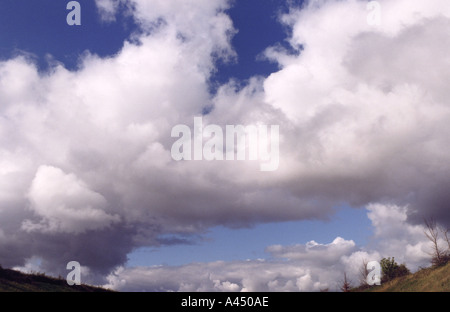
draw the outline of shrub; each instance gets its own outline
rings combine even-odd
[[[382,282],[386,282],[395,278],[398,277],[404,276],[410,274],[410,272],[408,268],[407,268],[405,264],[398,265],[395,261],[394,257],[390,258],[383,258],[380,263],[382,270]]]
[[[437,257],[433,256],[431,262],[433,266],[443,266],[447,264],[450,260],[450,254],[444,254],[439,257]]]
[[[405,264],[400,264],[402,265],[399,265],[396,271],[395,277],[398,277],[405,276],[411,273],[409,269],[407,268]]]

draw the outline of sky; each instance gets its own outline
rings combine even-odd
[[[303,291],[336,290],[345,271],[356,284],[362,262],[395,256],[399,263],[404,263],[413,271],[429,263],[430,244],[424,234],[423,218],[435,218],[442,227],[450,228],[449,197],[446,187],[450,179],[450,167],[448,163],[450,107],[447,83],[450,77],[449,38],[450,9],[444,0],[398,0],[380,1],[346,0],[277,1],[273,0],[79,0],[82,25],[67,25],[67,0],[5,0],[0,3],[0,265],[64,276],[67,262],[78,261],[82,266],[82,281],[124,291]],[[272,127],[271,152],[278,151],[279,161],[274,171],[259,170],[264,158],[240,160],[177,160],[173,158],[174,127],[182,125],[192,130],[195,117],[201,117],[205,126],[226,129],[226,125],[279,126],[279,137],[275,146]],[[258,146],[268,143],[258,136]]]

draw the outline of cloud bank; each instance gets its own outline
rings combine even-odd
[[[211,95],[209,81],[218,60],[229,60],[237,57],[231,45],[231,39],[236,30],[225,12],[229,5],[226,0],[173,1],[151,0],[97,0],[103,18],[111,22],[120,7],[132,14],[141,28],[114,57],[102,58],[89,53],[83,57],[78,70],[70,71],[57,64],[47,73],[39,73],[34,62],[23,55],[0,62],[0,259],[3,266],[23,266],[32,257],[42,258],[42,268],[49,272],[65,272],[66,262],[77,260],[101,278],[125,263],[127,254],[139,247],[164,245],[161,234],[199,234],[209,227],[220,225],[236,227],[259,223],[326,218],[341,204],[357,207],[403,207],[402,220],[412,228],[425,216],[433,216],[444,225],[450,226],[449,195],[445,187],[449,181],[449,89],[445,86],[450,72],[448,27],[450,22],[450,9],[444,1],[397,0],[381,1],[381,24],[376,27],[367,24],[367,1],[310,1],[301,8],[294,8],[279,19],[293,31],[288,39],[294,54],[276,46],[266,49],[265,56],[279,64],[280,70],[267,77],[254,77],[243,87],[232,81]],[[207,107],[212,111],[202,119],[208,124],[280,125],[280,169],[272,173],[260,172],[255,162],[174,162],[170,156],[172,127],[178,124],[192,125],[194,116],[200,116]],[[234,264],[208,264],[218,277],[213,275],[206,286],[199,282],[183,286],[187,289],[216,286],[236,290],[267,289],[317,289],[328,285],[313,268],[291,276],[281,264],[251,261]],[[338,239],[328,245],[267,248],[275,256],[290,256],[291,261],[307,261],[325,251],[334,261],[353,251],[351,241]],[[406,233],[393,230],[385,238],[408,244],[407,254],[419,262],[422,247],[410,241],[417,231],[407,227]],[[268,274],[260,281],[245,282],[241,277],[274,265],[277,277]],[[158,268],[145,274],[169,274],[170,268]],[[194,264],[185,268],[188,275],[202,268]],[[374,210],[370,216],[375,223],[381,210]],[[160,287],[171,289],[182,288],[178,283]],[[123,274],[138,274],[139,268]]]
[[[367,207],[368,216],[371,220],[374,228],[374,234],[369,247],[356,245],[353,241],[338,237],[328,244],[324,244],[313,241],[291,246],[273,245],[266,248],[268,259],[238,261],[199,263],[193,263],[181,266],[130,267],[120,267],[108,276],[108,283],[103,286],[123,291],[146,292],[173,291],[208,291],[246,292],[323,291],[339,291],[345,272],[353,287],[359,286],[362,280],[361,271],[364,261],[379,261],[384,257],[395,257],[396,262],[405,264],[414,271],[428,263],[431,246],[424,234],[424,227],[420,225],[411,225],[406,222],[407,215],[405,207],[377,205]]]

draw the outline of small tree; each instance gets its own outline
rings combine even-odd
[[[441,229],[437,226],[436,221],[432,218],[426,219],[424,221],[426,228],[424,232],[426,236],[432,244],[431,261],[432,265],[439,266],[446,264],[449,260],[450,256],[449,255],[450,246],[448,234],[448,230]],[[447,242],[449,249],[445,250],[439,245],[439,233],[440,229],[444,237]]]
[[[447,244],[447,249],[444,253],[444,255],[442,261],[444,265],[450,261],[450,228],[446,228],[440,227],[441,231]]]
[[[444,255],[448,257],[450,256],[450,228],[439,227],[440,230],[443,236],[444,241],[447,243],[447,248],[444,252]]]
[[[344,272],[344,279],[341,283],[340,290],[344,292],[350,292],[351,286],[351,281],[349,281],[347,277],[346,272]]]
[[[368,263],[369,263],[367,259],[362,259],[362,264],[359,270],[359,273],[360,287],[365,288],[369,287],[369,285],[367,282],[367,277],[369,273],[369,271],[367,268]]]
[[[441,230],[444,236],[444,238],[446,241],[448,246],[447,247],[447,253],[450,253],[450,228],[444,229],[445,228],[441,228]]]
[[[386,282],[394,278],[395,276],[395,271],[398,266],[394,259],[394,257],[390,258],[383,258],[380,262],[380,263],[382,270],[382,282]]]
[[[408,268],[407,268],[405,264],[398,265],[395,261],[394,257],[390,258],[383,258],[380,263],[382,270],[382,282],[386,282],[398,277],[404,276],[410,274],[410,272]]]

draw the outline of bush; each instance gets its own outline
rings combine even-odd
[[[444,254],[439,257],[433,256],[431,262],[433,266],[443,266],[450,262],[450,254]]]
[[[405,264],[400,264],[402,265],[399,265],[396,271],[395,277],[398,277],[405,276],[411,273],[409,269],[407,268]]]
[[[404,276],[410,274],[410,272],[408,268],[407,268],[405,264],[398,265],[395,261],[394,257],[390,258],[383,258],[380,263],[382,270],[382,282],[386,282],[395,278],[398,277]]]

